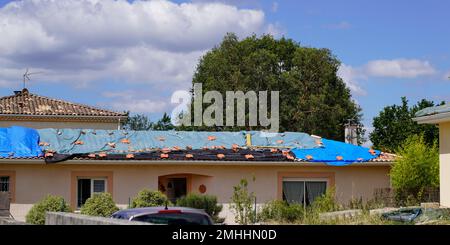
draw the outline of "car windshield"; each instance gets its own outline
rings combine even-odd
[[[147,222],[156,224],[179,225],[209,225],[211,224],[207,216],[201,214],[191,213],[154,213],[156,214],[151,214],[135,217],[131,220],[136,221]]]

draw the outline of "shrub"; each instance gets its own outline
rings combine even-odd
[[[32,224],[36,224],[41,225],[45,224],[45,220],[46,212],[71,212],[69,205],[65,201],[63,198],[64,197],[48,195],[37,203],[33,205],[33,206],[26,216],[26,222]]]
[[[222,205],[218,204],[217,203],[217,198],[216,196],[195,194],[191,193],[184,197],[178,199],[176,203],[177,206],[188,207],[200,209],[202,209],[212,217],[214,221],[220,223],[219,221],[223,221],[218,217],[219,214],[222,210]]]
[[[255,214],[253,208],[253,203],[256,197],[254,193],[248,191],[248,181],[245,179],[241,179],[240,183],[236,186],[233,187],[234,191],[231,199],[232,201],[230,208],[235,214],[235,219],[236,223],[241,224],[247,224],[255,222]]]
[[[164,206],[167,201],[168,205],[170,203],[167,198],[162,192],[158,191],[152,191],[148,189],[142,189],[138,194],[132,201],[129,208],[151,207],[156,206]]]
[[[274,200],[267,203],[263,206],[259,215],[259,219],[262,221],[275,221],[281,223],[289,223],[300,222],[303,217],[304,213],[304,208],[302,204],[289,204],[285,201],[278,200]]]
[[[336,211],[341,209],[340,205],[336,202],[335,197],[335,188],[329,188],[326,192],[326,193],[316,198],[312,204],[311,203],[310,209],[315,212],[319,213]]]
[[[393,187],[395,188],[395,192],[396,198],[400,205],[405,202],[407,198],[410,200],[417,200],[421,199],[421,195],[427,187],[439,187],[439,153],[437,143],[436,141],[431,147],[426,143],[422,135],[413,135],[405,141],[397,152],[400,157],[398,157],[390,172]]]
[[[96,193],[91,197],[87,199],[85,203],[81,208],[81,214],[83,214],[93,216],[109,217],[110,216],[115,212],[119,210],[119,209],[115,204],[110,193]]]

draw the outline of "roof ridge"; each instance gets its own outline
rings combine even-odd
[[[107,109],[103,109],[95,106],[92,106],[85,104],[73,102],[60,99],[54,98],[49,97],[35,94],[30,92],[28,92],[27,95],[36,96],[34,97],[42,98],[53,101],[69,104],[83,107],[87,109],[93,109],[105,112],[109,112],[117,114],[123,116],[124,116],[127,114]],[[24,96],[24,94],[19,94],[15,96]]]
[[[21,103],[29,110],[33,111],[38,106],[43,105],[47,105],[51,106],[55,110],[60,110],[61,107],[67,109],[69,113],[54,113],[54,115],[60,114],[63,115],[88,115],[95,116],[96,113],[98,116],[113,117],[121,117],[126,116],[125,112],[122,113],[114,110],[99,108],[100,107],[65,100],[57,98],[53,98],[45,96],[32,93],[27,90],[24,90],[16,94],[0,97],[0,102],[6,106],[11,105],[11,106],[16,103]],[[20,113],[21,114],[36,114],[32,112],[30,113],[24,113]],[[30,101],[26,101],[27,98]],[[69,111],[73,111],[71,114]]]

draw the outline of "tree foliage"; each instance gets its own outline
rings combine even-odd
[[[404,196],[413,195],[413,198],[420,199],[420,193],[423,193],[424,189],[430,187],[439,187],[439,152],[436,140],[431,146],[427,144],[423,135],[412,135],[406,140],[398,150],[397,153],[400,157],[396,161],[392,168],[390,173],[393,187],[396,189],[397,193]]]
[[[310,133],[337,140],[344,140],[344,124],[347,119],[354,119],[359,123],[362,117],[360,108],[353,101],[349,90],[341,78],[336,74],[341,62],[327,49],[321,49],[301,46],[293,40],[284,38],[276,39],[269,35],[264,35],[260,37],[252,36],[239,41],[235,34],[227,34],[219,45],[208,52],[201,58],[193,78],[193,83],[201,83],[203,87],[203,93],[213,90],[218,91],[224,96],[226,91],[270,91],[280,91],[280,131],[294,131]],[[204,127],[199,129],[210,130],[221,130],[264,129],[264,127]],[[269,118],[270,116],[270,102],[269,104]]]
[[[401,97],[402,102],[401,105],[393,105],[385,107],[374,119],[373,122],[374,131],[370,134],[370,138],[375,148],[390,152],[395,152],[408,137],[419,134],[423,134],[424,140],[426,144],[431,145],[438,139],[439,135],[438,129],[435,125],[419,124],[412,120],[414,117],[416,112],[427,107],[434,106],[434,102],[423,99],[413,106],[412,107],[408,106],[408,101],[405,97]]]
[[[173,124],[171,123],[171,119],[169,115],[166,113],[164,113],[161,119],[160,119],[156,122],[152,122],[146,115],[142,114],[138,114],[131,116],[129,116],[127,121],[124,125],[124,128],[128,130],[171,130],[175,128]]]

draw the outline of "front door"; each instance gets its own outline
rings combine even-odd
[[[169,200],[173,203],[175,203],[177,199],[186,195],[187,193],[187,179],[185,178],[170,178],[168,179],[167,190],[167,195]]]

